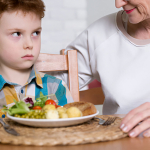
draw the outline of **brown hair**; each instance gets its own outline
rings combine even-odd
[[[41,18],[45,17],[44,16],[45,6],[43,1],[41,0],[0,0],[0,15],[1,17],[2,13],[6,12],[21,11],[25,14],[31,12],[35,13],[35,14]]]

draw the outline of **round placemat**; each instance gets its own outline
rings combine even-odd
[[[22,125],[13,121],[9,119],[5,119],[6,124],[7,123],[13,128],[21,135],[19,136],[14,136],[10,134],[8,134],[3,128],[1,124],[0,127],[0,142],[2,143],[16,145],[26,145],[45,146],[66,145],[76,145],[80,144],[93,143],[102,141],[106,141],[115,140],[129,136],[127,134],[122,132],[119,127],[120,126],[121,118],[117,117],[117,118],[114,123],[108,126],[103,126],[98,124],[99,120],[97,119],[93,119],[85,123],[79,125],[67,127],[55,128],[38,128]],[[100,116],[96,116],[105,120],[109,117],[114,117],[112,116],[106,116],[102,115]]]

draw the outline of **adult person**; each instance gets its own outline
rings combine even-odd
[[[120,127],[124,132],[128,132],[130,137],[135,137],[144,131],[143,135],[146,137],[150,137],[150,69],[150,0],[131,0],[127,1],[123,0],[115,0],[116,6],[118,8],[122,7],[123,10],[113,14],[103,17],[98,20],[91,25],[72,42],[65,50],[76,49],[78,52],[78,60],[79,82],[79,87],[80,89],[89,83],[94,79],[96,79],[101,82],[102,87],[105,97],[103,108],[103,114],[127,114],[123,120]],[[137,126],[135,125],[140,124]]]

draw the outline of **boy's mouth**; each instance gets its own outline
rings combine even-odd
[[[20,57],[26,60],[32,60],[34,58],[33,55],[30,55],[28,54],[22,57]]]

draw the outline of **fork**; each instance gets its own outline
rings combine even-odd
[[[106,121],[102,119],[97,117],[93,117],[96,119],[99,119],[99,124],[102,124]]]
[[[19,136],[19,133],[18,133],[7,124],[5,123],[1,117],[0,118],[0,122],[3,126],[6,132],[8,132],[10,134],[17,136]]]
[[[100,118],[96,117],[95,118],[100,120],[99,123],[101,125],[102,125],[106,126],[111,124],[115,121],[117,117],[109,117],[106,121]]]

